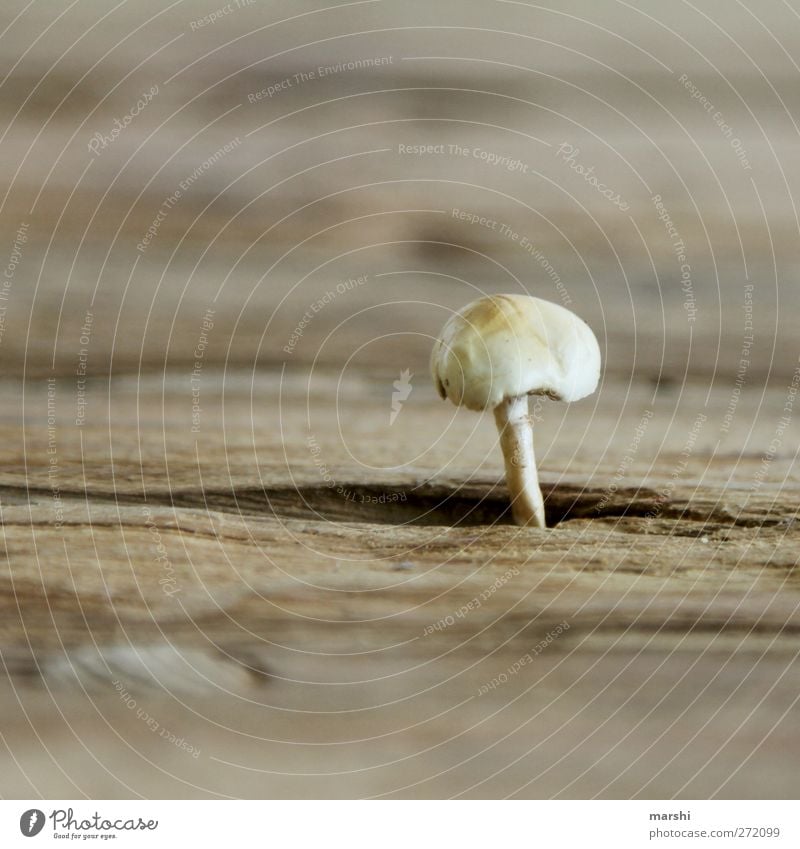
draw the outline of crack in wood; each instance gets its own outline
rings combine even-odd
[[[61,489],[61,499],[72,499],[87,503],[110,503],[200,509],[252,516],[324,521],[334,523],[449,527],[513,525],[505,485],[495,481],[472,482],[462,485],[426,481],[416,485],[354,482],[335,486],[315,485],[254,487],[153,489],[145,493],[129,492],[104,492]],[[723,491],[709,488],[692,492],[692,499],[675,497],[666,499],[651,487],[618,488],[612,495],[605,489],[567,484],[542,485],[549,527],[576,520],[615,520],[619,532],[635,534],[652,533],[691,537],[712,535],[724,541],[731,528],[793,530],[797,524],[797,509],[764,499],[745,508],[733,506],[723,500]],[[53,497],[45,487],[0,487],[0,502],[16,506],[22,503],[37,504],[40,499]]]

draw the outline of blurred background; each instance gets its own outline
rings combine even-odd
[[[797,438],[800,146],[800,7],[796,1],[486,0],[120,0],[4,0],[0,14],[0,507],[4,547],[0,585],[2,796],[535,796],[750,797],[797,793]],[[432,340],[452,311],[484,293],[529,293],[564,305],[590,323],[605,363],[599,394],[579,404],[535,407],[537,455],[555,527],[547,536],[519,536],[503,524],[502,462],[492,422],[440,403],[426,375]],[[475,695],[559,627],[557,644],[505,687]],[[441,622],[492,587],[487,602],[454,627]],[[453,495],[464,510],[484,510],[454,528]],[[408,389],[395,423],[394,393]]]
[[[751,380],[790,375],[796,365],[797,229],[798,12],[791,3],[739,4],[580,3],[463,2],[258,2],[80,3],[5,3],[3,10],[3,232],[9,257],[18,227],[28,225],[28,240],[8,298],[1,354],[4,374],[72,371],[86,309],[95,317],[88,371],[122,370],[191,364],[198,323],[212,303],[217,324],[206,355],[248,368],[313,362],[338,365],[353,355],[372,364],[424,369],[431,341],[447,314],[480,291],[524,291],[563,303],[586,318],[601,338],[608,371],[624,376],[699,375],[729,380],[736,376],[744,328],[745,285],[753,285],[753,325],[759,337],[748,372]],[[320,309],[289,356],[282,350],[305,310],[336,282],[369,274],[369,281]]]

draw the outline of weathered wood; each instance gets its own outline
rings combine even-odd
[[[115,384],[110,418],[106,385],[92,385],[83,429],[58,421],[59,528],[48,474],[45,386],[28,385],[25,402],[39,412],[7,431],[0,497],[4,554],[0,640],[8,673],[2,696],[6,744],[15,757],[2,778],[3,793],[195,795],[637,795],[791,796],[798,648],[797,481],[787,460],[777,457],[758,487],[760,457],[742,457],[730,481],[731,462],[713,455],[709,430],[673,479],[692,416],[670,425],[673,398],[659,399],[635,459],[616,482],[614,477],[640,413],[617,422],[621,387],[607,383],[597,409],[575,404],[569,417],[591,416],[593,440],[579,443],[580,434],[552,418],[560,409],[549,404],[537,426],[551,530],[519,529],[508,522],[500,452],[491,418],[452,412],[420,384],[389,432],[387,382],[364,376],[310,392],[302,375],[261,383],[256,426],[247,378],[225,379],[224,424],[216,415],[224,383],[206,375],[201,433],[191,435],[191,396],[180,378],[162,398],[160,382]],[[433,451],[404,466],[405,451],[437,441]],[[704,390],[687,386],[681,403],[698,410]],[[355,445],[382,467],[360,467],[347,452]],[[776,406],[781,391],[770,391],[765,406]],[[305,398],[313,400],[308,430]],[[27,453],[12,459],[23,438]],[[451,455],[459,465],[439,470]],[[312,432],[320,453],[308,449]]]
[[[0,10],[2,153],[0,328],[0,795],[19,797],[251,796],[796,797],[798,750],[798,371],[797,66],[800,30],[791,4],[570,4],[570,9],[480,0],[254,3],[209,26],[191,27],[209,4],[8,2]],[[527,291],[570,307],[596,330],[604,357],[601,391],[575,406],[533,403],[535,446],[551,530],[519,529],[508,522],[502,463],[493,422],[441,403],[426,378],[431,341],[451,312],[477,292]],[[392,62],[328,75],[266,96],[265,88],[318,67],[372,56]],[[154,86],[159,93],[105,148],[90,148]],[[626,203],[624,211],[565,161],[564,144]],[[392,423],[392,382],[410,370],[413,392]],[[510,169],[473,155],[477,150],[520,164]]]

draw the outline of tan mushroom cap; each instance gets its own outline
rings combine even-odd
[[[564,307],[535,297],[522,295],[494,295],[473,301],[452,316],[445,325],[431,355],[431,374],[441,397],[473,410],[492,409],[504,400],[530,394],[541,394],[569,402],[585,397],[597,388],[601,360],[598,343],[592,331],[584,321]]]

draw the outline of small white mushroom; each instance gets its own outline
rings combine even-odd
[[[596,390],[600,371],[600,350],[593,332],[583,320],[561,306],[535,297],[520,295],[494,295],[471,302],[448,319],[434,346],[431,357],[431,373],[440,396],[471,410],[493,409],[502,447],[514,521],[519,525],[546,527],[543,499],[539,485],[534,453],[532,423],[528,413],[528,394],[539,394],[567,402],[577,401]]]

